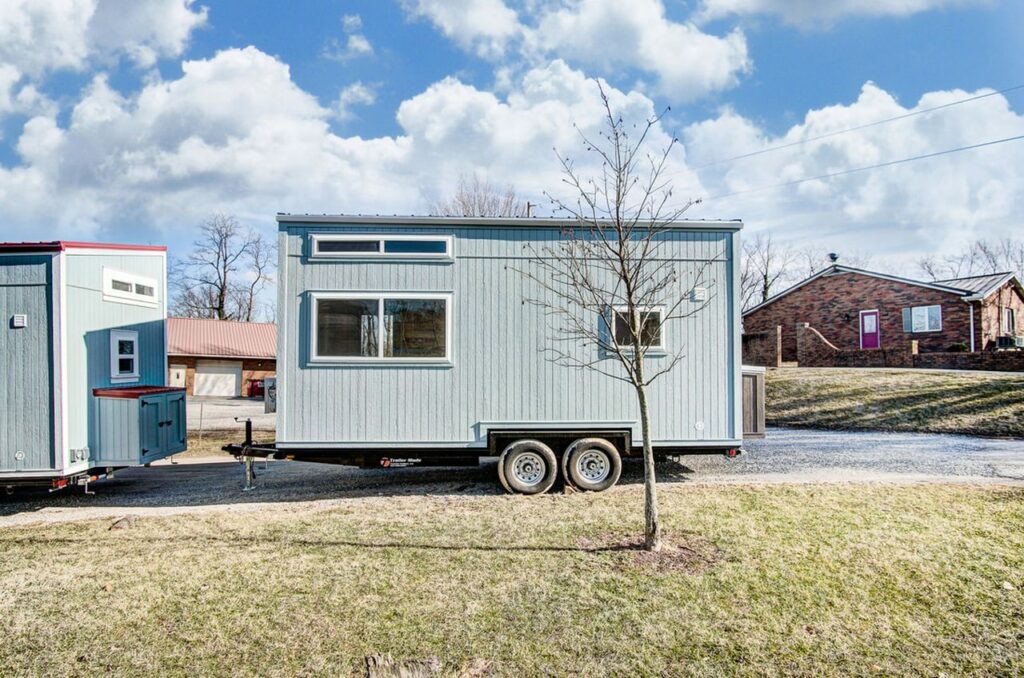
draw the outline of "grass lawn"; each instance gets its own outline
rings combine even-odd
[[[272,505],[257,513],[138,519],[123,529],[110,530],[110,521],[0,530],[0,666],[4,675],[359,675],[367,655],[386,652],[401,660],[437,657],[450,675],[487,662],[495,675],[1019,675],[1024,669],[1024,492],[1020,488],[953,486],[693,486],[662,488],[662,516],[668,533],[693,551],[679,551],[678,567],[644,561],[635,550],[616,548],[641,526],[641,486],[620,487],[601,495],[363,498],[331,510],[304,510]]]
[[[831,429],[865,429],[889,431],[912,431],[1024,437],[1024,376],[1017,374],[1000,374],[968,372],[934,372],[903,370],[826,368],[782,368],[768,371],[766,379],[766,418],[769,424],[813,427]]]

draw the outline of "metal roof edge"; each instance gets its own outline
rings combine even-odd
[[[575,221],[570,218],[540,217],[481,217],[409,216],[323,214],[319,215],[278,213],[275,218],[279,224],[286,223],[379,225],[390,225],[456,227],[469,227],[488,226],[550,228],[554,226],[571,224]],[[690,230],[714,229],[736,231],[744,228],[741,220],[683,220],[667,222],[666,228]]]

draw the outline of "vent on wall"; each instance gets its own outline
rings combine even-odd
[[[11,327],[15,329],[27,327],[27,316],[24,314],[14,314],[11,319]]]

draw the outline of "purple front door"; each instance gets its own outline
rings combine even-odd
[[[879,349],[880,343],[879,312],[876,310],[860,311],[860,343],[861,349]]]

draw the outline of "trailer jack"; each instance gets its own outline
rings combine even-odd
[[[254,459],[250,452],[253,444],[252,431],[252,419],[245,419],[245,437],[241,458],[244,465],[245,484],[242,491],[251,491],[256,489],[254,481],[255,476],[253,467],[254,463]]]

